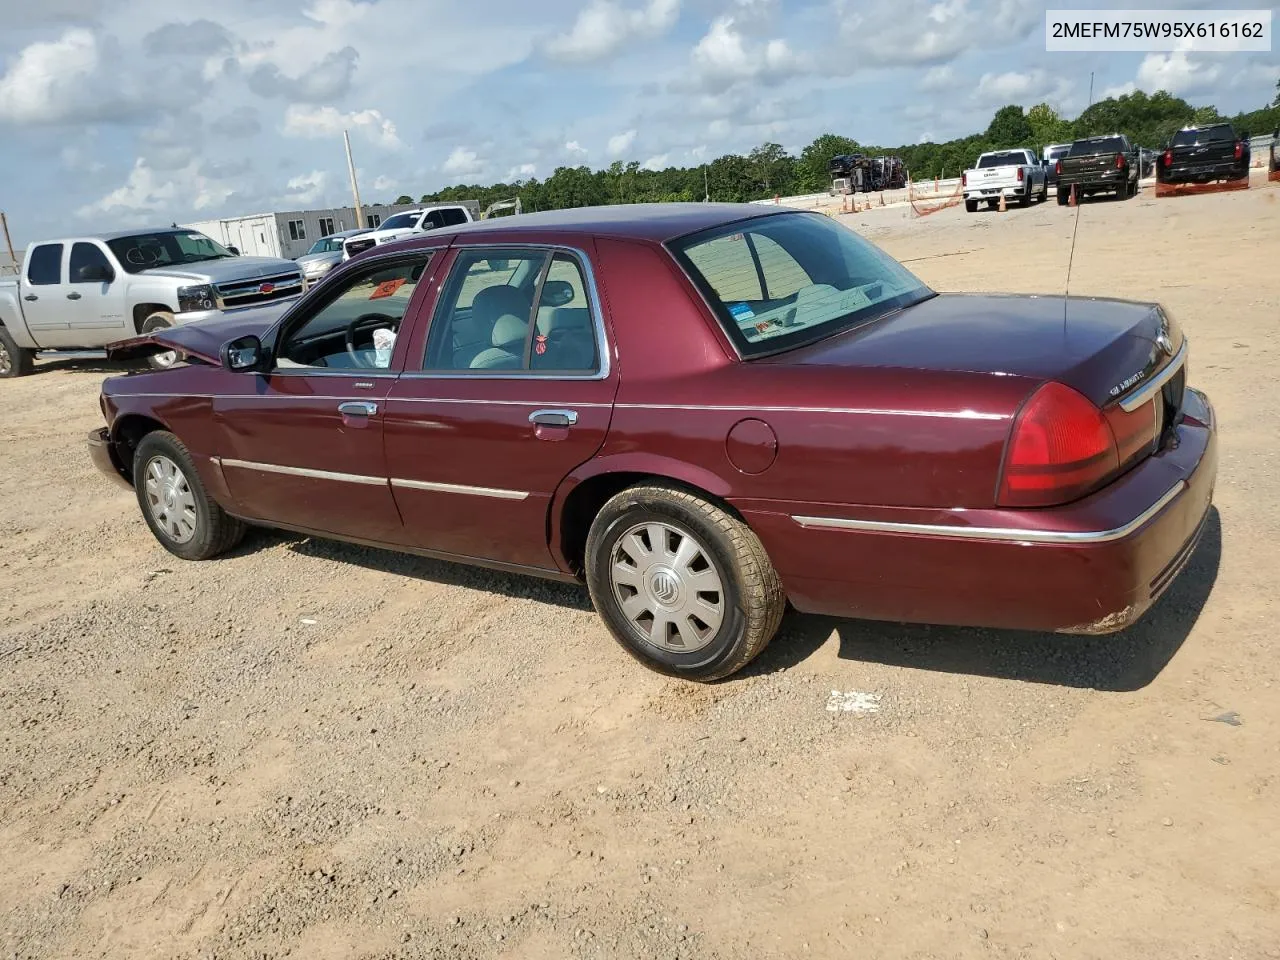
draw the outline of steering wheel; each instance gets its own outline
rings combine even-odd
[[[366,366],[358,355],[355,342],[357,332],[367,329],[371,332],[378,327],[385,326],[394,331],[398,331],[400,321],[390,316],[378,313],[366,313],[356,318],[347,325],[345,332],[345,347],[355,366],[362,367]]]

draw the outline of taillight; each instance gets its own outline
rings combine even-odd
[[[1105,417],[1116,443],[1119,467],[1123,468],[1145,453],[1154,452],[1157,439],[1163,427],[1163,397],[1158,396],[1132,412],[1125,412],[1118,404],[1107,411]]]
[[[1115,437],[1101,411],[1077,391],[1059,383],[1051,382],[1039,388],[1026,403],[1015,420],[1006,456],[997,502],[1004,507],[1041,507],[1063,504],[1089,493],[1118,471],[1120,462]]]
[[[1055,162],[1055,175],[1061,175],[1062,171],[1062,164],[1061,160]]]
[[[1171,167],[1173,162],[1173,155],[1171,149],[1167,149],[1164,153],[1163,158],[1163,162],[1166,168]]]
[[[967,172],[962,172],[962,186],[967,186]]]
[[[1023,167],[1019,167],[1017,170],[1017,182],[1023,182],[1025,174]]]
[[[1242,159],[1243,153],[1243,141],[1236,141],[1234,149],[1234,158],[1238,160]]]
[[[1125,164],[1125,158],[1123,153],[1117,153],[1115,160],[1115,168],[1119,170],[1124,168]]]

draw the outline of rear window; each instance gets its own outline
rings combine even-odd
[[[1025,154],[1020,151],[1011,151],[985,155],[979,158],[978,168],[987,168],[1023,164],[1027,162]]]
[[[1063,146],[1056,146],[1045,148],[1044,156],[1046,161],[1054,161],[1068,155],[1070,147],[1065,145]]]
[[[1203,144],[1216,141],[1233,141],[1237,138],[1232,127],[1226,123],[1206,128],[1191,130],[1182,130],[1175,134],[1171,144],[1176,147]]]
[[[892,258],[856,234],[822,215],[798,213],[762,217],[702,232],[667,244],[707,299],[744,358],[772,354],[826,337],[932,296],[932,291]]]
[[[1073,157],[1120,153],[1125,151],[1125,144],[1123,139],[1119,137],[1108,137],[1096,139],[1077,141],[1071,145],[1068,156]]]

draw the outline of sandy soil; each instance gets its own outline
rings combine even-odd
[[[1280,957],[1280,691],[1275,642],[1280,487],[1277,320],[1280,314],[1280,190],[1257,181],[1247,193],[1081,206],[1070,292],[1163,300],[1192,336],[1191,381],[1209,392],[1221,417],[1222,465],[1212,526],[1186,573],[1145,621],[1118,637],[1086,639],[794,618],[747,674],[709,688],[648,675],[609,640],[580,590],[289,536],[260,533],[223,561],[186,565],[153,542],[131,497],[95,474],[83,450],[84,433],[101,423],[96,396],[104,365],[44,365],[34,377],[2,384],[0,485],[0,955],[7,957],[544,957],[1241,958]],[[952,209],[920,220],[893,209],[847,218],[940,289],[1061,292],[1077,213],[1052,204],[1003,214]]]

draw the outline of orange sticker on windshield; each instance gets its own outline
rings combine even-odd
[[[407,280],[403,278],[381,282],[367,299],[371,300],[385,298],[393,295]]]

